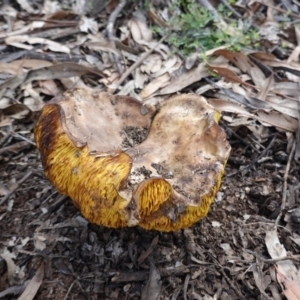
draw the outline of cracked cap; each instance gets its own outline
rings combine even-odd
[[[183,94],[168,99],[159,110],[146,106],[132,97],[116,96],[103,92],[94,93],[81,89],[66,92],[62,97],[53,100],[44,106],[35,128],[35,137],[46,175],[58,191],[69,196],[80,210],[86,219],[93,223],[110,227],[140,226],[146,229],[155,229],[163,231],[175,230],[189,226],[205,216],[221,183],[221,179],[230,151],[230,147],[223,129],[218,125],[219,113],[200,96],[192,94]]]

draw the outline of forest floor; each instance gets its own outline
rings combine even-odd
[[[0,281],[0,299],[148,299],[248,299],[300,300],[300,167],[299,88],[300,66],[299,61],[300,45],[299,16],[300,6],[291,1],[234,1],[223,1],[225,8],[218,8],[212,0],[204,11],[199,10],[186,23],[183,17],[192,15],[191,11],[184,10],[183,1],[177,1],[181,28],[176,28],[176,37],[190,43],[188,36],[200,28],[203,36],[207,33],[204,28],[216,26],[217,38],[210,30],[203,44],[186,47],[170,33],[166,33],[170,12],[174,12],[174,1],[149,1],[149,6],[116,1],[109,1],[96,4],[92,1],[19,1],[4,1],[1,8],[0,23]],[[189,228],[171,232],[148,231],[137,227],[114,229],[94,225],[87,222],[69,198],[59,194],[44,175],[39,152],[35,145],[33,131],[37,117],[43,105],[53,97],[75,87],[133,96],[144,103],[158,105],[177,93],[195,93],[202,96],[222,114],[220,124],[224,129],[232,148],[220,189],[207,216]],[[233,39],[247,22],[249,39]],[[226,27],[228,32],[217,31],[216,23]],[[223,16],[217,21],[212,17],[216,12]],[[193,25],[200,17],[205,19],[202,23]],[[229,23],[230,16],[236,23]]]

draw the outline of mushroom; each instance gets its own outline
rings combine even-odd
[[[37,146],[40,152],[45,174],[60,193],[68,195],[89,222],[114,228],[138,225],[146,229],[154,229],[162,231],[169,231],[187,227],[191,225],[207,215],[210,206],[220,186],[223,173],[230,151],[230,147],[223,129],[218,125],[219,115],[206,101],[203,97],[193,94],[182,94],[169,99],[158,109],[146,106],[132,97],[111,95],[105,92],[92,92],[82,89],[67,91],[63,96],[55,98],[45,105],[37,121],[34,133]]]

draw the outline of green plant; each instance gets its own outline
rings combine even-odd
[[[240,23],[236,20],[232,20],[231,11],[228,11],[224,6],[220,5],[218,9],[219,16],[215,17],[205,8],[200,6],[195,0],[190,0],[186,1],[178,0],[170,7],[170,11],[173,16],[169,22],[169,29],[171,32],[167,40],[169,44],[173,45],[180,54],[187,56],[195,52],[203,52],[220,46],[224,46],[233,51],[239,51],[244,47],[255,44],[259,37],[258,33],[253,29],[249,29],[249,26]],[[165,34],[161,28],[154,28],[155,31]],[[223,20],[226,20],[225,25],[221,21],[221,15]]]

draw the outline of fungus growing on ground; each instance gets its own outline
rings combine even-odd
[[[220,186],[221,180],[230,151],[230,147],[223,129],[218,125],[219,115],[206,101],[203,97],[192,94],[182,94],[168,99],[159,110],[145,106],[135,98],[124,96],[115,96],[105,92],[92,93],[83,89],[76,89],[67,92],[62,96],[54,99],[45,105],[38,119],[34,132],[37,146],[41,154],[42,164],[46,175],[57,190],[71,198],[75,205],[89,222],[114,228],[138,225],[146,229],[169,231],[187,227],[206,216],[210,206]]]

